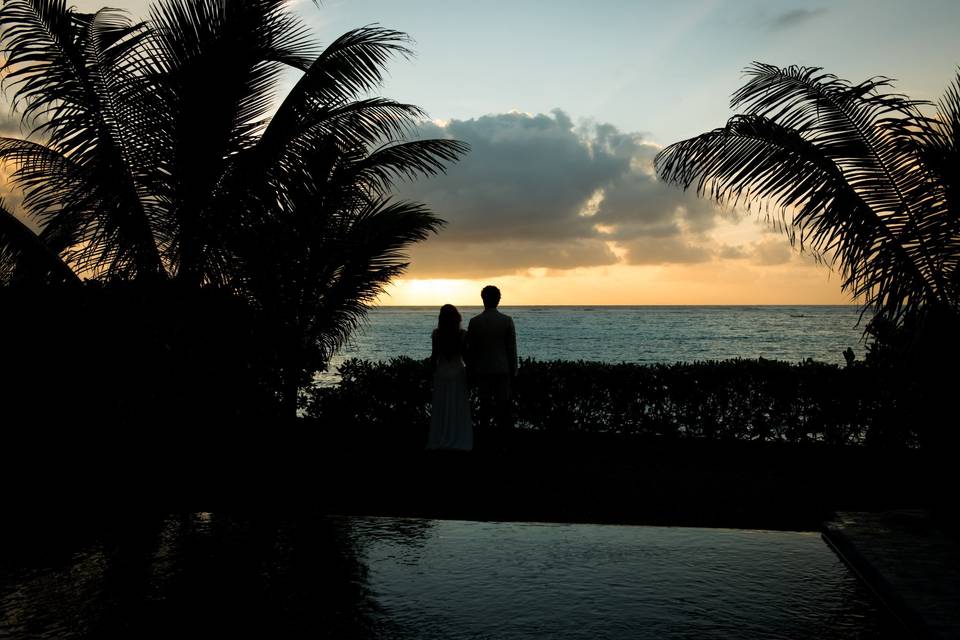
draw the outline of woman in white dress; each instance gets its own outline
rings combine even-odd
[[[470,451],[473,447],[473,433],[466,370],[464,360],[467,348],[467,333],[461,327],[461,315],[453,305],[447,304],[441,308],[437,327],[432,334],[432,350],[431,361],[434,369],[431,422],[427,445],[428,450],[444,449]]]

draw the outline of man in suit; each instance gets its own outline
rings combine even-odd
[[[480,403],[480,418],[481,432],[491,420],[501,434],[512,426],[510,410],[511,384],[518,368],[515,329],[512,318],[496,310],[502,295],[496,286],[486,286],[480,291],[485,311],[470,319],[468,327],[468,344],[470,372],[475,382]]]

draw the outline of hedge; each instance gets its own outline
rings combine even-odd
[[[513,415],[518,429],[558,432],[612,433],[675,439],[692,438],[802,443],[916,445],[915,393],[888,371],[858,365],[845,367],[811,361],[796,364],[762,359],[642,365],[524,359],[513,387]],[[419,443],[429,428],[432,377],[429,360],[420,361],[400,356],[384,363],[350,359],[339,368],[340,385],[313,388],[306,399],[305,416],[357,435],[395,442]]]

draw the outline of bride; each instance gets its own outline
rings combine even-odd
[[[434,370],[431,423],[426,449],[449,449],[470,451],[473,447],[473,434],[466,371],[464,362],[467,346],[467,334],[461,327],[461,315],[453,305],[448,304],[441,306],[437,327],[432,334],[432,351],[431,360]]]

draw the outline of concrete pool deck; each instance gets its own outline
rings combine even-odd
[[[916,638],[960,638],[960,540],[955,532],[946,531],[934,521],[927,510],[897,510],[882,512],[837,512],[835,518],[824,523],[823,536],[843,560],[874,592]]]

